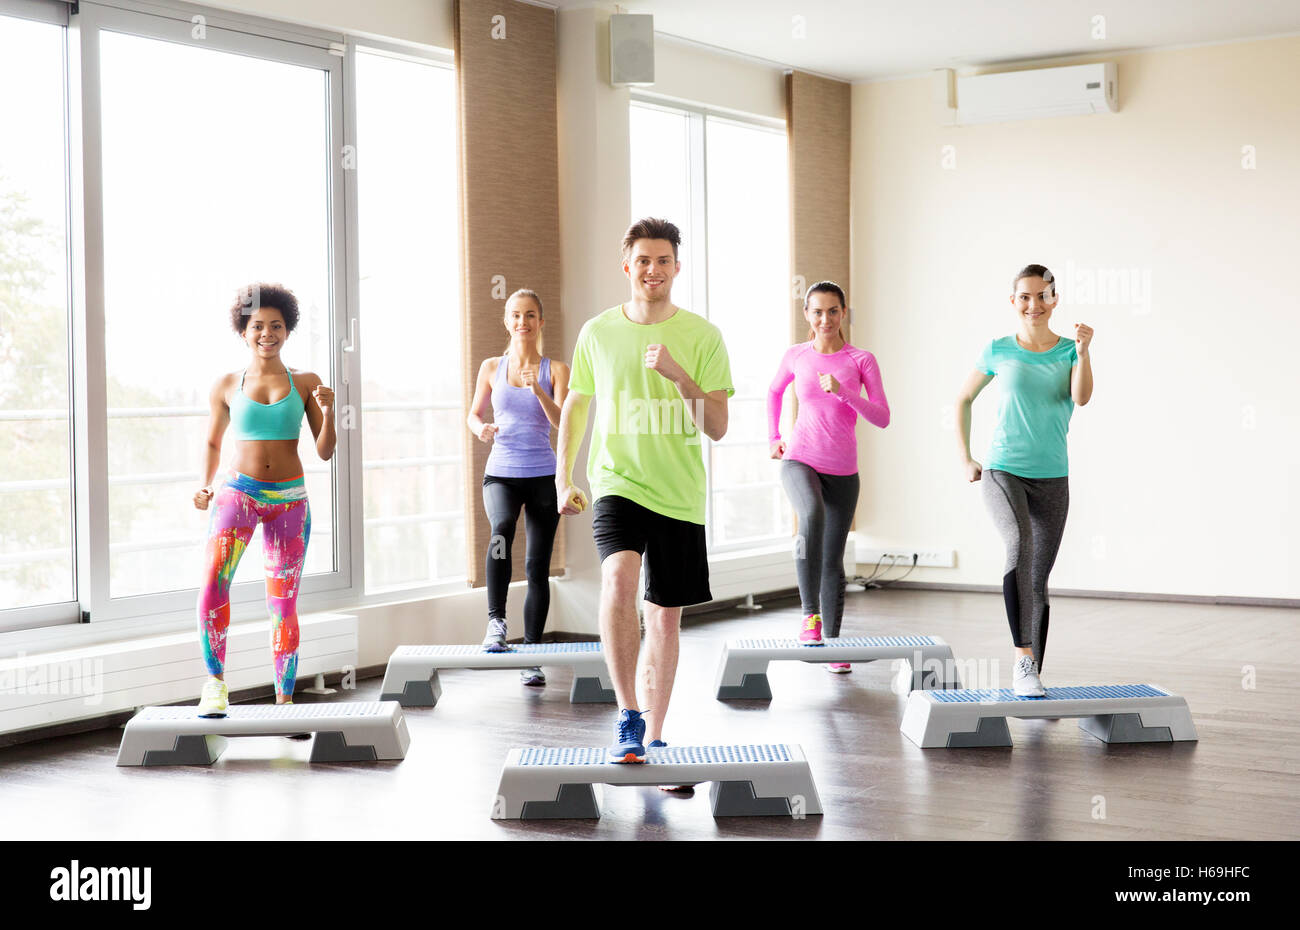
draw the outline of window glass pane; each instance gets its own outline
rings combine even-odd
[[[423,586],[465,577],[462,441],[465,429],[461,381],[456,132],[454,71],[448,68],[358,50],[356,57],[361,345],[364,438],[363,463],[366,591]]]
[[[766,388],[789,341],[789,263],[787,145],[785,133],[711,117],[706,117],[707,155],[708,292],[709,318],[725,332],[736,393],[731,402],[728,434],[721,444],[711,444],[711,480],[714,503],[711,528],[715,545],[749,538],[782,535],[789,532],[788,508],[775,507],[772,488],[745,488],[758,480],[775,483],[778,476],[767,452]]]
[[[250,353],[231,327],[228,311],[242,285],[262,281],[282,283],[298,297],[302,315],[281,356],[292,369],[314,372],[330,385],[330,176],[328,74],[321,70],[125,34],[101,33],[102,131],[111,597],[186,589],[196,585],[208,517],[190,504],[203,462],[210,387],[219,374],[244,369]],[[319,460],[305,418],[299,444],[313,517],[305,574],[335,570],[333,467]],[[260,529],[235,575],[235,582],[263,580]],[[235,443],[228,430],[223,442],[223,465],[232,460]]]
[[[70,601],[75,597],[73,558],[70,425],[66,171],[64,125],[64,28],[0,15],[0,89],[0,126],[5,138],[0,147],[0,514],[0,609]]]
[[[689,114],[633,104],[629,111],[630,132],[632,221],[647,217],[666,218],[680,228],[683,242],[678,255],[683,267],[673,285],[672,297],[675,304],[706,316],[706,308],[693,306],[693,255],[702,243],[697,243],[691,221],[692,186],[691,181]]]

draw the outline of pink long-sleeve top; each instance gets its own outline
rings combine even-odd
[[[835,353],[823,354],[816,351],[811,341],[792,346],[785,354],[769,389],[768,399],[769,443],[781,441],[780,420],[784,391],[793,379],[800,409],[784,457],[804,463],[819,473],[834,475],[849,475],[857,472],[856,421],[858,414],[877,427],[887,427],[890,413],[876,359],[870,352],[847,344]],[[823,391],[819,383],[819,374],[831,374],[839,384],[839,392],[834,394]]]

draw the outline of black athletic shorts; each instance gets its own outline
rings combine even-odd
[[[645,600],[661,607],[683,607],[712,600],[709,585],[705,530],[703,525],[667,517],[620,496],[606,495],[596,500],[593,509],[593,533],[601,562],[614,552],[633,551],[643,556],[645,576]]]

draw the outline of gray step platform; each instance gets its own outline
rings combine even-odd
[[[724,646],[717,675],[716,696],[719,700],[746,699],[768,699],[772,697],[767,672],[769,661],[790,660],[818,663],[843,662],[867,662],[882,659],[903,659],[907,664],[900,675],[908,689],[959,688],[960,684],[951,649],[944,640],[936,636],[916,635],[845,637],[826,639],[823,646],[808,646],[793,638],[754,638],[728,641]]]
[[[710,797],[713,816],[786,816],[798,819],[823,813],[810,768],[800,746],[792,744],[717,746],[673,746],[647,750],[646,764],[607,763],[608,748],[512,748],[504,765],[492,814],[493,819],[545,819],[598,818],[601,814],[593,785],[682,785],[712,782]]]
[[[183,764],[208,765],[215,761],[227,745],[227,737],[262,736],[285,736],[314,732],[310,762],[348,762],[404,759],[410,740],[400,706],[393,701],[231,706],[225,718],[198,718],[195,706],[145,706],[126,724],[117,760],[118,766]]]
[[[922,748],[1010,747],[1012,743],[1005,718],[1081,718],[1079,728],[1107,743],[1195,741],[1198,737],[1185,699],[1153,684],[1049,687],[1045,698],[1017,697],[1011,689],[916,691],[909,696],[901,726],[902,733]]]
[[[539,666],[571,666],[575,670],[570,695],[571,703],[591,703],[614,702],[615,696],[600,642],[569,643],[517,644],[507,653],[486,653],[481,645],[399,645],[390,656],[381,691],[381,699],[397,701],[403,706],[434,707],[442,693],[438,670],[446,668],[493,669],[518,669]]]

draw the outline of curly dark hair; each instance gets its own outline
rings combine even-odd
[[[229,311],[232,328],[237,334],[244,335],[249,317],[260,308],[277,309],[281,314],[288,332],[293,332],[299,320],[299,308],[297,299],[291,291],[279,284],[260,282],[241,287]]]

